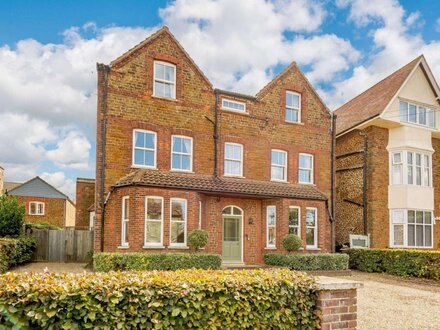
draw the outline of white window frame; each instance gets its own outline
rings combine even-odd
[[[187,247],[187,225],[188,221],[187,217],[188,209],[188,204],[187,199],[181,198],[171,198],[170,201],[170,211],[169,218],[170,216],[169,237],[169,247],[172,248]],[[182,243],[173,243],[171,242],[172,236],[172,223],[175,222],[180,223],[184,222],[184,242]],[[179,221],[172,220],[172,206],[173,202],[184,202],[185,204],[185,208],[184,221]]]
[[[432,187],[432,153],[420,150],[414,150],[398,150],[390,151],[390,156],[389,185],[405,185],[421,187]],[[397,166],[401,167],[402,175],[400,183],[394,183],[394,170]],[[394,163],[394,154],[401,154],[401,163]],[[421,178],[421,185],[417,184],[417,171],[420,170]],[[409,178],[409,169],[411,169],[412,177],[412,183],[410,183]],[[417,165],[417,155],[420,155],[421,161],[420,165]],[[428,185],[425,185],[425,173],[426,169],[428,177],[427,176]],[[412,156],[412,163],[410,166],[408,163],[410,153]],[[428,161],[428,166],[426,166],[426,158]]]
[[[224,176],[239,177],[243,177],[243,163],[244,151],[244,147],[242,144],[229,142],[225,142],[224,145]],[[241,158],[239,159],[227,158],[226,155],[226,149],[228,145],[233,146],[239,146],[241,149]],[[240,162],[240,172],[237,176],[237,174],[231,174],[226,172],[226,163],[227,161]]]
[[[124,196],[123,198],[122,196],[121,215],[121,247],[129,247],[129,240],[125,241],[125,239],[128,233],[129,220],[130,214],[130,209],[129,200],[130,200],[129,196]],[[127,200],[128,210],[128,216],[127,213],[127,209],[125,208],[126,202]]]
[[[171,169],[172,171],[185,172],[192,172],[193,170],[193,138],[189,136],[179,135],[172,135],[171,140]],[[189,139],[191,144],[190,147],[190,153],[176,152],[173,151],[173,146],[174,138]],[[190,167],[188,170],[175,168],[173,166],[173,154],[185,156],[190,156]]]
[[[164,227],[164,198],[160,196],[155,196],[149,195],[151,196],[146,196],[144,200],[145,209],[144,222],[144,248],[150,248],[154,247],[161,248],[163,247]],[[156,222],[161,223],[161,225],[160,242],[147,242],[147,223],[149,222]],[[160,199],[161,201],[161,219],[148,219],[148,199]]]
[[[175,65],[171,63],[162,61],[154,61],[153,66],[153,96],[156,97],[168,99],[176,99],[176,73],[177,69]],[[162,79],[160,79],[156,78],[156,64],[162,64],[162,65],[174,68],[174,82]],[[165,96],[159,95],[156,94],[155,81],[162,83],[167,84],[173,86],[173,93],[174,97],[169,98]]]
[[[288,159],[288,155],[287,151],[282,150],[278,149],[271,149],[271,181],[286,182],[287,182],[287,177]],[[283,153],[285,156],[285,163],[284,165],[274,164],[273,161],[272,152],[276,152]],[[284,179],[277,179],[272,177],[272,167],[282,168],[283,170],[283,175]]]
[[[314,184],[314,156],[313,154],[303,153],[299,153],[298,160],[298,182],[301,184]],[[306,168],[300,167],[300,160],[301,156],[307,156],[311,157],[311,168]],[[300,171],[303,170],[310,171],[310,177],[311,181],[309,182],[301,181],[300,178]]]
[[[241,102],[225,98],[222,98],[222,109],[235,112],[242,113],[246,113],[246,104],[245,102]],[[240,110],[227,105],[225,102],[234,103],[238,105],[242,105],[243,106],[243,110]]]
[[[318,211],[316,207],[306,207],[306,218],[305,222],[306,230],[306,238],[305,236],[306,244],[307,244],[307,230],[310,228],[314,228],[314,243],[313,245],[306,245],[306,249],[318,249]],[[307,221],[307,211],[309,210],[313,210],[315,214],[315,225],[314,227],[310,226],[308,226]]]
[[[399,106],[400,122],[408,123],[409,124],[416,125],[424,127],[431,129],[436,129],[436,109],[426,106],[415,104],[415,103],[400,99],[399,102]],[[416,122],[410,121],[410,118],[409,107],[412,106],[416,108]],[[420,120],[420,115],[423,108],[425,111],[425,124],[421,123]],[[428,125],[428,113],[432,113],[433,118],[434,122],[433,121],[433,126]],[[406,103],[406,114],[402,114],[402,103]]]
[[[30,202],[29,203],[29,215],[36,215],[41,216],[45,214],[45,204],[44,202],[36,201],[32,201]],[[32,209],[31,205],[34,204],[35,204],[35,213],[32,213]],[[41,212],[39,212],[39,208],[41,205]]]
[[[420,249],[432,249],[434,246],[434,229],[435,223],[434,212],[431,210],[409,209],[390,209],[389,216],[389,222],[390,228],[389,233],[389,246],[392,248],[397,248]],[[427,212],[431,213],[431,224],[425,224],[425,219],[422,224],[423,230],[423,240],[425,240],[425,227],[430,226],[431,228],[431,246],[416,246],[418,245],[410,246],[408,244],[408,211],[415,211],[415,221],[414,225],[417,226],[416,218],[417,216],[417,212],[423,212],[423,217],[425,217],[425,213]],[[403,245],[398,245],[394,244],[394,226],[397,224],[403,224]],[[403,223],[394,223],[394,214],[397,212],[403,212]]]
[[[157,133],[153,131],[146,130],[140,129],[134,129],[133,131],[132,152],[132,167],[141,168],[145,168],[156,169],[157,165]],[[148,165],[136,164],[135,161],[135,152],[136,148],[138,150],[154,152],[154,165],[152,166]],[[148,134],[153,134],[154,136],[154,149],[141,147],[137,147],[135,146],[136,140],[136,132]]]
[[[277,214],[276,205],[268,205],[266,208],[266,248],[276,248],[276,232]],[[274,244],[269,244],[269,228],[274,228],[275,237],[274,238]],[[272,209],[274,210],[274,214],[275,216],[273,225],[269,225],[269,210],[273,210]]]
[[[285,98],[286,98],[285,111],[285,121],[289,123],[301,123],[301,94],[297,92],[291,91],[286,91]],[[292,106],[288,106],[287,103],[287,94],[293,94],[298,96],[299,98],[299,104],[298,108]],[[298,121],[295,121],[287,120],[287,111],[289,110],[294,111],[298,111]]]
[[[298,234],[297,236],[301,238],[301,208],[298,206],[289,206],[288,219],[288,232],[290,235],[290,228],[297,228],[298,232]],[[298,210],[298,226],[294,226],[290,225],[290,210],[291,210],[294,209]]]

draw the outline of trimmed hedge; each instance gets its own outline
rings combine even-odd
[[[320,324],[316,303],[317,295],[313,279],[303,274],[284,269],[256,270],[229,270],[225,271],[192,269],[172,272],[119,272],[88,274],[22,274],[11,273],[0,277],[0,323],[6,327],[49,329],[236,329],[317,329]]]
[[[140,253],[98,253],[93,255],[94,270],[104,272],[122,270],[171,270],[195,268],[206,269],[219,269],[221,266],[221,258],[218,254],[196,253]]]
[[[307,271],[324,270],[344,270],[348,269],[349,261],[348,255],[344,254],[316,253],[303,253],[285,254],[274,253],[264,255],[264,260],[267,265],[287,267],[293,270]]]
[[[32,255],[36,248],[37,243],[35,238],[30,236],[21,236],[17,238],[4,238],[0,239],[0,273],[5,272],[12,267],[19,265],[28,261],[32,258]]]
[[[347,252],[350,257],[350,268],[368,272],[383,272],[401,276],[408,276],[440,280],[440,251],[434,251],[413,250],[393,249],[351,249]]]

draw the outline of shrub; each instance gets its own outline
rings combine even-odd
[[[191,232],[188,236],[188,245],[193,248],[197,250],[206,246],[208,241],[208,232],[204,230],[198,229],[192,231]]]
[[[21,264],[31,260],[33,252],[35,251],[36,245],[36,238],[29,236],[20,236],[22,237],[11,239],[13,238],[6,238],[0,239],[0,273],[6,272],[10,268]]]
[[[384,272],[400,276],[409,276],[433,279],[440,279],[440,252],[436,251],[406,250],[398,249],[349,249],[348,253],[350,257],[350,268],[356,269],[367,272]]]
[[[232,270],[222,271],[193,269],[170,272],[121,272],[86,274],[21,274],[11,273],[0,277],[0,324],[7,327],[49,329],[177,329],[252,329],[314,329],[319,327],[320,320],[317,311],[315,285],[313,279],[303,274],[286,270]]]
[[[297,235],[291,234],[287,234],[282,240],[282,245],[284,248],[286,250],[290,252],[293,251],[298,251],[302,246],[302,241]]]
[[[28,223],[26,224],[26,228],[44,229],[58,230],[62,228],[59,227],[54,225],[47,222],[38,222],[34,223]]]
[[[116,270],[172,270],[193,268],[210,269],[219,269],[221,265],[221,257],[216,254],[198,253],[200,254],[188,253],[143,253],[98,253],[93,256],[94,262],[94,269],[97,271],[106,272]]]
[[[0,237],[15,237],[19,236],[22,230],[24,215],[25,217],[25,207],[19,204],[17,199],[12,196],[4,195],[0,197]]]
[[[348,255],[344,254],[316,253],[311,254],[309,253],[285,254],[279,254],[274,253],[264,255],[264,260],[267,265],[287,267],[293,270],[309,271],[322,270],[343,270],[348,269],[349,260]]]

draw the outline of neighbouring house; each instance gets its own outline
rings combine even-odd
[[[95,179],[83,178],[77,178],[76,183],[76,197],[75,202],[76,206],[76,210],[75,229],[92,229],[94,226],[94,209],[95,187]]]
[[[227,263],[262,263],[264,254],[270,252],[285,252],[280,243],[287,233],[297,234],[303,241],[305,251],[331,251],[331,207],[332,179],[331,158],[332,136],[332,115],[294,62],[254,96],[216,89],[165,26],[108,65],[98,64],[98,101],[97,134],[95,251],[183,251],[188,249],[187,236],[193,229],[202,228],[209,232],[209,241],[204,251],[219,253]]]
[[[68,196],[64,194],[39,177],[38,176],[30,180],[15,187],[8,191],[8,195],[15,196],[21,204],[25,206],[25,223],[46,222],[59,227],[75,227],[75,206]]]
[[[4,178],[4,171],[3,167],[0,166],[0,196],[1,196],[5,193],[6,193],[12,189],[22,184],[22,183],[17,182],[13,182],[5,181]]]
[[[336,167],[336,240],[338,244],[348,243],[350,234],[369,234],[372,248],[414,248],[435,249],[439,248],[440,233],[436,220],[439,215],[440,199],[440,118],[439,87],[424,57],[420,56],[353,99],[336,110],[337,120]]]

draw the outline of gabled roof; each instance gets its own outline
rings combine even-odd
[[[197,65],[183,47],[179,42],[169,30],[168,26],[163,26],[163,27],[147,38],[143,41],[126,52],[110,63],[110,67],[117,67],[124,63],[132,55],[138,52],[151,43],[159,37],[165,34],[169,36],[175,43],[178,47],[184,54],[210,87],[213,88],[212,84],[203,72]]]
[[[337,116],[336,125],[336,133],[340,134],[368,120],[380,115],[396,95],[405,82],[418,65],[422,62],[432,84],[435,85],[434,88],[438,87],[422,54],[421,55],[365,91],[343,105],[334,112]]]
[[[313,185],[296,185],[288,183],[281,183],[262,181],[257,180],[217,177],[206,175],[198,175],[178,173],[163,172],[155,170],[139,169],[132,172],[117,182],[113,187],[119,187],[135,185],[191,190],[205,193],[228,194],[232,195],[251,196],[262,198],[290,198],[320,200],[327,200],[327,197]]]
[[[3,186],[4,191],[8,191],[8,192],[12,190],[13,189],[14,189],[22,184],[23,183],[15,182],[11,182],[5,181],[4,184],[4,188]]]
[[[68,196],[58,190],[38,176],[12,189],[8,193],[9,195],[18,196],[34,197],[55,198],[65,199],[71,202]]]

